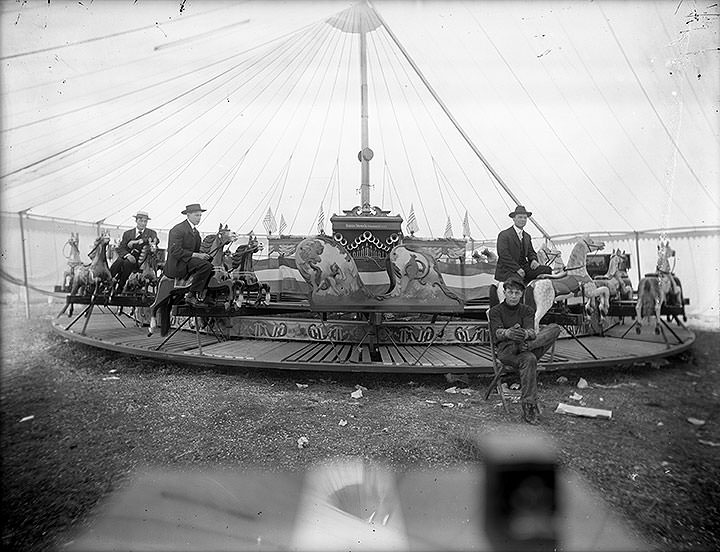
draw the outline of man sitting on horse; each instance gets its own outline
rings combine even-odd
[[[498,257],[495,274],[495,279],[499,282],[503,282],[512,274],[518,275],[526,284],[542,274],[551,274],[552,271],[550,267],[542,265],[538,262],[537,255],[532,245],[531,237],[523,229],[532,213],[527,211],[524,206],[519,205],[508,215],[513,219],[514,225],[500,232],[497,238],[497,245]]]
[[[171,278],[185,278],[193,276],[189,291],[185,294],[185,301],[192,306],[203,306],[202,295],[213,272],[213,267],[210,261],[211,255],[199,252],[202,240],[196,226],[201,222],[202,214],[206,210],[201,208],[199,204],[189,204],[181,213],[186,215],[186,220],[176,225],[170,230],[166,264],[164,268],[164,274]]]
[[[513,367],[519,371],[521,384],[521,394],[522,418],[526,422],[534,425],[538,423],[537,390],[537,362],[551,347],[560,334],[561,328],[556,324],[550,324],[536,332],[534,328],[535,308],[519,302],[526,286],[523,280],[518,274],[511,274],[504,283],[505,297],[504,301],[490,308],[488,314],[490,330],[497,345],[497,358],[505,365]]]
[[[149,244],[151,240],[155,243],[159,243],[157,234],[154,230],[147,228],[147,224],[150,218],[147,212],[143,211],[138,211],[135,216],[136,224],[136,228],[125,231],[117,250],[118,257],[109,269],[114,279],[117,278],[117,291],[122,292],[131,273],[136,272],[140,270],[138,263],[143,247]]]

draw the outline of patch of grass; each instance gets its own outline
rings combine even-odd
[[[90,514],[109,494],[126,486],[135,472],[148,467],[303,470],[319,461],[342,454],[378,460],[398,470],[414,468],[445,469],[479,461],[480,456],[474,441],[478,433],[503,423],[519,421],[519,405],[512,405],[509,417],[494,402],[481,400],[489,378],[470,377],[471,395],[449,395],[443,391],[451,385],[441,376],[231,370],[227,368],[199,368],[124,356],[65,341],[50,331],[50,320],[58,307],[33,306],[34,318],[25,320],[22,308],[3,312],[1,406],[3,549],[48,550],[60,547],[87,524]],[[540,374],[540,394],[545,407],[542,426],[555,441],[565,466],[580,472],[619,513],[650,542],[665,549],[720,549],[720,497],[718,449],[702,444],[698,440],[720,442],[718,368],[720,341],[717,333],[700,332],[692,353],[663,366],[567,372],[568,384],[557,383],[558,374]],[[555,415],[553,408],[576,390],[588,405],[614,410],[611,422]],[[349,397],[357,383],[368,389],[359,400]],[[581,390],[574,385],[583,376],[593,387]],[[686,421],[690,416],[707,421],[697,428]],[[296,439],[306,435],[309,446],[299,450]],[[443,401],[456,403],[454,408],[441,408]],[[309,385],[300,390],[295,382]]]

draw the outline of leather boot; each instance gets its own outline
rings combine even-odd
[[[522,417],[523,421],[529,424],[534,425],[538,425],[538,409],[536,405],[532,403],[522,403]]]

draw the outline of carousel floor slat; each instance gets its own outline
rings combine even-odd
[[[211,364],[246,368],[261,367],[307,370],[438,373],[457,372],[492,373],[490,346],[483,344],[434,344],[428,348],[427,344],[385,344],[378,347],[379,357],[371,357],[369,344],[296,341],[282,341],[265,338],[250,338],[219,341],[211,334],[200,333],[201,351],[198,345],[198,335],[192,330],[184,329],[178,332],[158,351],[157,347],[166,339],[157,333],[148,338],[147,328],[139,327],[132,323],[123,328],[115,317],[105,308],[101,313],[97,308],[91,315],[84,336],[81,332],[85,319],[77,319],[70,330],[64,329],[74,320],[63,315],[52,322],[54,330],[72,340],[131,355],[152,357],[204,365]],[[628,325],[613,328],[606,336],[589,336],[580,338],[582,345],[572,338],[561,338],[556,344],[553,363],[548,352],[541,360],[546,370],[567,369],[600,365],[615,366],[667,356],[688,348],[694,341],[695,335],[685,327],[673,326],[664,329],[668,344],[661,335],[655,335],[651,327],[644,327],[640,336]],[[672,332],[684,341],[679,342]]]

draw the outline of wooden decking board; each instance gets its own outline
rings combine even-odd
[[[470,350],[464,345],[439,345],[439,347],[442,351],[455,357],[461,362],[466,364],[468,368],[485,365],[490,366],[490,364],[485,358],[480,357]]]
[[[474,371],[491,373],[490,350],[486,344],[436,344],[427,349],[427,345],[419,344],[396,345],[390,344],[379,345],[380,361],[371,360],[368,344],[333,344],[329,342],[287,341],[248,338],[218,342],[213,334],[201,333],[202,355],[198,349],[198,339],[194,331],[183,329],[166,342],[160,351],[155,350],[166,339],[157,333],[147,338],[147,328],[137,326],[129,317],[121,317],[126,326],[122,327],[113,314],[96,308],[90,318],[84,336],[81,332],[85,319],[77,319],[69,331],[64,328],[75,320],[62,315],[53,320],[53,329],[73,340],[126,354],[203,364],[216,358],[218,364],[243,366],[254,365],[276,368],[346,370],[342,364],[359,365],[348,369],[381,372],[385,371],[431,373]],[[552,364],[549,351],[540,361],[552,370],[599,365],[622,365],[648,358],[660,358],[687,349],[694,341],[695,335],[685,327],[673,326],[673,330],[684,341],[680,342],[665,328],[668,344],[646,327],[638,337],[632,329],[624,338],[620,337],[629,327],[614,328],[605,336],[589,336],[580,338],[583,344],[595,354],[595,358],[573,339],[560,339],[557,343]],[[422,355],[420,362],[414,363]]]

